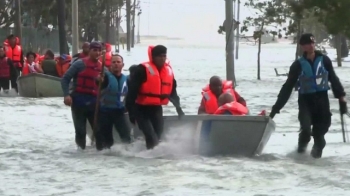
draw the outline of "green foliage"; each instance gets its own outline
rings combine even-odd
[[[349,10],[350,6],[350,0],[304,0],[297,3],[293,3],[293,1],[288,1],[288,4],[291,5],[291,9],[296,15],[300,15],[304,19],[308,18],[306,13],[311,13],[315,17],[316,17],[318,22],[324,25],[328,33],[334,35],[339,34],[343,34],[350,38],[350,14]]]
[[[7,27],[11,25],[14,22],[11,22],[15,19],[13,17],[15,12],[12,8],[14,1],[12,0],[0,0],[0,25],[3,26]]]
[[[274,36],[279,35],[277,36],[282,37],[281,29],[269,31],[267,28],[272,28],[276,29],[285,22],[288,17],[289,10],[285,8],[287,4],[281,0],[266,0],[258,2],[254,0],[249,0],[244,5],[255,10],[255,15],[248,17],[244,20],[241,28],[241,32],[247,32],[250,26],[256,28],[253,35],[254,39],[258,39],[265,34],[270,34]]]

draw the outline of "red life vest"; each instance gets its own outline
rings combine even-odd
[[[202,94],[205,101],[205,109],[207,114],[214,114],[216,110],[217,110],[219,106],[218,105],[218,100],[217,98],[212,91],[208,90],[210,91],[203,92]],[[233,89],[227,89],[222,92],[224,93],[229,93],[233,96],[235,101],[236,101],[234,94],[234,93]]]
[[[233,82],[231,81],[222,80],[222,89],[225,90],[230,88],[233,89]],[[210,90],[209,85],[208,83],[207,85],[201,90],[205,92]]]
[[[94,62],[92,61],[88,58],[83,58],[82,61],[83,61],[85,65],[85,69],[78,74],[77,76],[77,80],[75,92],[85,94],[95,95],[96,97],[98,90],[98,86],[96,83],[96,79],[100,73],[102,69],[102,65],[100,61]]]
[[[21,61],[22,47],[18,44],[20,44],[19,39],[20,38],[16,37],[16,44],[14,48],[11,47],[8,40],[5,40],[4,44],[5,48],[6,56],[12,60],[14,64],[14,66],[18,67],[22,67],[22,64],[19,62]]]
[[[4,57],[3,59],[0,59],[0,78],[2,78],[9,79],[10,77],[10,66],[8,64],[8,57]]]
[[[147,81],[143,83],[140,89],[136,102],[141,105],[167,105],[169,102],[169,98],[171,94],[173,86],[173,81],[174,77],[172,69],[168,64],[165,64],[159,72],[157,68],[153,63],[148,62],[142,64],[146,69]]]
[[[241,104],[235,101],[232,101],[234,102],[224,104],[224,105],[219,107],[215,112],[214,114],[217,115],[225,114],[227,111],[231,113],[231,115],[239,116],[240,115],[247,115],[249,112],[247,108]]]

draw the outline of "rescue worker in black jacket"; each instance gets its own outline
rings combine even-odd
[[[334,95],[339,101],[340,113],[343,114],[347,113],[347,108],[344,89],[337,76],[333,68],[332,63],[329,57],[315,50],[315,40],[313,34],[303,34],[300,39],[299,42],[304,53],[302,57],[295,61],[290,68],[287,80],[280,91],[276,102],[271,111],[270,116],[272,118],[282,109],[288,100],[295,85],[298,84],[299,98],[298,96],[299,113],[298,117],[301,129],[299,136],[297,153],[304,153],[311,138],[313,135],[314,143],[311,153],[311,157],[318,158],[322,157],[322,152],[326,144],[325,135],[328,131],[331,124],[331,118],[330,105],[328,96],[329,84],[330,83]]]
[[[139,65],[133,70],[132,77],[126,98],[126,105],[131,123],[137,124],[140,130],[144,133],[147,149],[151,149],[158,145],[162,135],[164,123],[162,105],[167,105],[170,100],[173,103],[179,116],[185,115],[184,114],[180,106],[180,99],[175,88],[177,87],[172,68],[166,62],[167,47],[160,45],[154,47],[150,46],[149,49],[149,62],[146,62]]]

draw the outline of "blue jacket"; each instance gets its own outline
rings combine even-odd
[[[108,78],[108,84],[106,88],[101,91],[101,108],[114,109],[123,109],[125,104],[124,103],[124,99],[128,90],[127,83],[127,78],[128,77],[123,74],[121,76],[119,80],[119,82],[116,78],[111,72],[107,71],[105,73]]]
[[[329,84],[328,77],[328,72],[325,68],[323,62],[323,56],[318,56],[315,60],[312,66],[310,64],[308,60],[303,57],[302,56],[299,60],[302,69],[301,73],[299,77],[299,94],[307,94],[324,91],[328,91],[330,88],[328,82]]]

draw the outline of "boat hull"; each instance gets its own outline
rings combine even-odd
[[[20,76],[17,81],[19,95],[23,97],[37,98],[42,97],[63,97],[63,92],[61,86],[61,78],[56,77],[48,75],[36,73],[32,73],[24,76]]]
[[[275,128],[275,124],[272,119],[266,116],[232,116],[224,115],[220,116],[206,115],[188,115],[180,119],[176,116],[164,116],[164,139],[167,140],[168,135],[185,134],[191,139],[186,142],[191,142],[193,153],[208,156],[222,155],[239,156],[247,156],[249,157],[261,154]],[[139,137],[143,135],[137,127],[134,127],[133,132],[134,137]],[[91,140],[92,134],[91,126],[87,126],[88,136]],[[114,129],[113,134],[116,141],[120,141],[119,137],[116,131]]]

